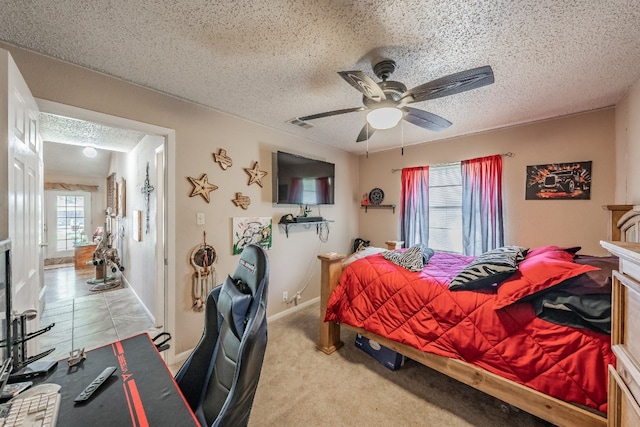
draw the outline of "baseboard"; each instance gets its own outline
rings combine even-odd
[[[124,283],[124,287],[128,287],[138,301],[140,306],[142,307],[145,312],[145,314],[149,317],[153,324],[154,325],[156,325],[155,317],[151,313],[138,295],[135,290],[128,281],[124,275],[121,275],[121,279]]]
[[[316,297],[304,302],[284,311],[280,312],[268,317],[266,321],[273,321],[294,313],[315,303],[319,302],[320,297]]]
[[[267,318],[267,322],[273,321],[287,316],[319,302],[320,297],[316,297],[295,306],[282,312],[272,315]],[[174,363],[172,363],[171,369],[177,368],[183,364],[192,352],[194,348],[183,352],[174,356]]]

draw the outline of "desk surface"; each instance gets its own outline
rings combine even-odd
[[[139,427],[152,426],[180,426],[199,425],[193,413],[184,399],[166,365],[147,334],[142,334],[87,352],[87,359],[77,366],[69,368],[65,360],[59,362],[57,368],[45,381],[61,385],[61,403],[58,421],[58,426],[135,426]],[[74,404],[73,400],[108,366],[118,367],[115,373],[98,389],[86,404]]]

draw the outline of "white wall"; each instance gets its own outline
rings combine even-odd
[[[302,296],[302,302],[319,296],[319,264],[316,257],[319,252],[347,252],[357,232],[359,201],[357,156],[200,106],[186,102],[97,73],[0,43],[0,47],[10,51],[33,94],[37,98],[175,130],[175,157],[168,160],[174,164],[175,191],[167,193],[167,202],[175,208],[175,241],[168,242],[176,256],[168,260],[175,268],[175,274],[169,278],[169,285],[175,293],[175,299],[170,301],[176,314],[176,327],[173,331],[172,350],[179,354],[192,348],[202,333],[203,314],[192,310],[191,277],[194,271],[189,264],[190,251],[202,241],[202,231],[207,231],[208,241],[219,252],[216,267],[219,281],[234,271],[239,257],[231,255],[231,223],[233,216],[272,216],[274,224],[273,247],[268,253],[271,266],[269,297],[267,312],[269,316],[291,308],[281,302],[283,290],[293,294],[309,281],[309,285]],[[250,168],[257,160],[262,170],[272,173],[271,154],[278,149],[335,163],[337,187],[336,205],[321,208],[320,215],[333,220],[328,243],[319,243],[315,230],[298,226],[287,236],[276,224],[282,215],[296,211],[294,207],[273,206],[270,174],[262,187],[248,184],[248,176],[242,168]],[[189,197],[193,187],[186,177],[198,177],[207,172],[210,182],[220,187],[211,194],[211,203],[207,203],[200,197]],[[211,156],[223,147],[233,160],[233,166],[224,172]],[[252,202],[246,212],[231,202],[237,191],[249,196]],[[195,225],[197,212],[205,213],[206,226]]]

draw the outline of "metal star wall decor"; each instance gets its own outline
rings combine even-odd
[[[190,195],[190,197],[201,195],[206,201],[208,204],[210,201],[210,192],[219,188],[217,186],[209,183],[208,180],[207,174],[202,174],[199,180],[191,177],[187,177],[188,179],[194,187]]]
[[[259,169],[259,163],[256,161],[254,164],[253,168],[244,168],[245,172],[250,176],[249,180],[248,185],[255,183],[262,187],[263,187],[262,179],[269,173]]]
[[[235,205],[247,210],[249,205],[250,205],[251,201],[249,197],[241,194],[241,192],[237,192],[235,196],[235,199],[232,200]]]
[[[223,170],[225,170],[229,167],[232,166],[232,159],[226,154],[226,150],[222,149],[220,149],[218,154],[213,153],[214,162],[217,162]]]

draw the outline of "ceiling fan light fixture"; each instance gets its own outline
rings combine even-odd
[[[368,123],[375,129],[388,129],[392,128],[398,124],[402,117],[402,112],[400,109],[393,107],[382,107],[371,110],[368,114],[366,118]]]
[[[88,146],[82,150],[83,154],[87,157],[92,158],[96,157],[97,153],[97,151],[95,148]]]

